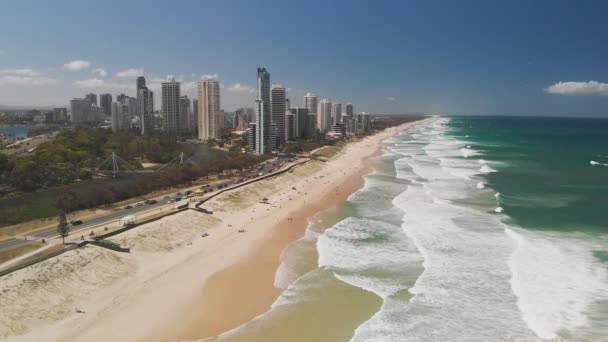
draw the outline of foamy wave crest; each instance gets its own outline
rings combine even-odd
[[[508,263],[512,274],[511,282],[513,290],[518,298],[517,304],[527,325],[542,339],[557,339],[561,329],[569,330],[590,324],[587,313],[591,304],[608,298],[608,273],[605,266],[593,257],[592,251],[601,247],[601,243],[595,243],[592,239],[568,238],[547,233],[527,231],[515,228],[506,229],[506,234],[518,244]]]
[[[485,184],[482,182],[478,182],[476,186],[477,189],[481,189],[480,190],[485,188]]]
[[[484,164],[479,170],[480,173],[486,174],[494,172],[498,172],[497,171],[486,164]]]
[[[418,266],[421,260],[418,252],[399,227],[383,222],[349,217],[327,230],[317,241],[317,249],[319,253],[319,266],[332,270],[338,279],[376,294],[384,298],[404,288],[403,276]]]
[[[596,166],[608,166],[608,163],[603,163],[591,160],[590,163],[591,165]]]

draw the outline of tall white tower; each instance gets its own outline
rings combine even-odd
[[[198,82],[198,138],[201,140],[218,139],[220,135],[219,121],[220,105],[220,86],[218,81],[213,79],[206,79]]]

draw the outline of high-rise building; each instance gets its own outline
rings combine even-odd
[[[317,111],[317,105],[318,107],[317,99],[317,95],[311,93],[307,93],[304,97],[304,108],[308,109],[309,114],[318,114]]]
[[[332,126],[332,102],[327,99],[323,99],[319,104],[317,113],[318,117],[317,118],[317,122],[318,128],[321,133],[326,133],[330,131]]]
[[[90,93],[85,95],[85,99],[92,103],[93,105],[97,106],[98,102],[97,101],[97,95],[92,93]]]
[[[256,104],[256,119],[255,150],[257,154],[262,154],[270,152],[275,147],[271,145],[273,131],[271,126],[270,103],[270,73],[264,68],[257,68],[257,94],[255,102]]]
[[[345,114],[351,117],[352,118],[354,114],[354,110],[353,105],[352,103],[347,103],[345,106]]]
[[[166,82],[162,82],[161,86],[162,94],[162,100],[161,113],[163,121],[163,129],[165,134],[176,135],[180,133],[180,121],[180,83],[176,81],[174,77],[170,75]]]
[[[286,91],[284,86],[280,84],[273,84],[270,91],[271,111],[271,119],[272,123],[274,123],[276,127],[275,144],[272,149],[282,145],[285,140],[285,124],[286,102]]]
[[[220,112],[220,86],[218,81],[214,79],[206,79],[198,82],[198,139],[203,140],[218,139],[220,136],[220,124],[219,120]]]
[[[191,127],[193,127],[193,132],[194,136],[198,137],[199,128],[198,127],[199,118],[198,113],[198,98],[194,98],[192,101],[192,104]]]
[[[332,121],[332,125],[335,125],[341,123],[342,112],[341,109],[341,104],[339,103],[333,103],[331,111]]]
[[[119,106],[121,106],[122,105],[117,102],[113,102],[112,104],[111,102],[111,128],[114,133],[118,132],[120,130],[121,122],[121,116],[119,110]]]
[[[125,102],[128,97],[128,96],[122,93],[116,96],[116,102],[122,103],[126,103]]]
[[[153,134],[154,130],[154,113],[153,92],[145,86],[139,89],[137,96],[139,116],[139,124],[140,134],[144,135],[148,135]]]
[[[308,139],[315,139],[317,136],[318,122],[317,124],[318,118],[319,117],[315,114],[308,114],[308,116],[306,124],[307,125],[304,133],[303,138]]]
[[[53,111],[53,121],[56,122],[67,122],[67,108],[54,108]]]
[[[289,111],[291,108],[291,103],[289,98],[287,98],[286,97],[285,102],[286,113],[289,113]]]
[[[247,130],[248,146],[250,151],[257,151],[256,144],[256,136],[257,132],[256,127],[256,123],[249,123]]]
[[[146,83],[145,78],[144,76],[138,76],[136,80],[136,88],[137,92],[142,89],[146,87]]]
[[[70,106],[71,122],[76,123],[80,123],[91,122],[95,121],[92,114],[92,102],[87,99],[81,98],[75,98],[70,101]]]
[[[294,115],[295,123],[295,128],[294,139],[302,138],[305,137],[308,123],[309,112],[307,108],[291,108],[290,113]]]
[[[185,95],[180,97],[180,128],[182,133],[187,134],[192,133],[192,128],[190,125],[190,119],[191,113],[190,109],[191,105],[191,100]]]
[[[296,114],[292,112],[289,112],[285,114],[285,140],[288,141],[292,141],[298,138],[297,129],[297,125]]]
[[[103,110],[104,114],[108,117],[111,116],[111,111],[112,95],[107,93],[100,95],[100,107],[104,109]]]
[[[366,113],[358,113],[360,114],[356,114],[355,118],[356,124],[355,133],[358,134],[366,134],[370,132],[371,130],[371,116]]]

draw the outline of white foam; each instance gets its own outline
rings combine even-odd
[[[479,170],[480,173],[486,174],[494,172],[496,172],[497,171],[486,164],[484,164]]]
[[[405,191],[394,199],[393,203],[404,211],[402,229],[413,242],[424,259],[424,271],[409,291],[415,296],[408,302],[392,295],[386,297],[382,307],[372,318],[357,328],[351,341],[390,341],[501,340],[520,340],[532,337],[532,332],[527,329],[516,304],[516,298],[510,290],[510,273],[506,265],[506,260],[514,248],[514,244],[504,233],[498,217],[459,207],[451,203],[453,199],[466,197],[475,187],[463,184],[463,179],[446,169],[436,150],[427,155],[420,155],[420,151],[414,152],[407,158],[408,164],[417,175]],[[428,132],[426,139],[435,142],[437,137]],[[421,133],[417,139],[424,140],[425,136]],[[450,156],[442,158],[458,158]]]
[[[592,238],[567,237],[562,234],[537,232],[514,228],[508,228],[505,233],[517,243],[517,248],[510,258],[508,264],[512,274],[511,282],[513,290],[518,298],[517,303],[528,326],[540,337],[546,339],[558,338],[558,332],[562,329],[570,330],[590,324],[587,313],[591,304],[608,298],[608,271],[592,255],[593,250],[602,248],[602,242],[594,242]]]
[[[333,226],[322,234],[317,241],[317,249],[319,253],[318,263],[320,267],[328,268],[334,272],[337,278],[351,284],[376,294],[384,298],[405,288],[402,279],[403,274],[417,266],[421,260],[417,251],[399,227],[382,222],[349,217]]]
[[[478,182],[476,186],[477,189],[483,189],[485,188],[485,184],[482,182]]]
[[[591,160],[590,163],[590,164],[595,166],[596,165],[604,166],[608,166],[608,163],[602,163],[595,161]]]
[[[500,207],[495,208],[494,211],[496,213],[501,213],[505,210],[503,208],[499,206]]]

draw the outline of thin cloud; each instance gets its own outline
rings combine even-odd
[[[130,68],[129,69],[121,71],[116,74],[116,77],[124,78],[127,77],[133,77],[142,76],[144,73],[144,69]]]
[[[102,79],[98,78],[89,78],[91,79],[82,80],[73,82],[73,85],[80,88],[84,88],[91,89],[89,88],[106,89],[128,89],[133,88],[131,85],[125,84],[106,82]]]
[[[0,86],[10,85],[17,86],[36,86],[54,84],[58,83],[58,80],[44,76],[33,76],[11,75],[5,75],[0,77]]]
[[[608,83],[604,83],[598,82],[592,80],[587,82],[575,82],[571,81],[567,82],[559,82],[544,88],[545,93],[564,95],[608,95]]]
[[[396,100],[396,98],[394,97],[386,97],[386,100],[391,102],[395,102]]]
[[[76,71],[84,69],[90,67],[91,63],[89,61],[83,60],[74,60],[63,64],[62,68],[67,70]]]
[[[40,76],[43,74],[30,69],[25,68],[21,69],[4,69],[0,70],[0,73],[5,74],[9,74],[27,76]]]
[[[227,88],[228,91],[233,92],[248,92],[252,93],[256,90],[254,88],[240,83],[235,83]]]
[[[215,74],[205,74],[201,76],[201,80],[214,79],[216,80],[219,79],[219,74],[217,73],[213,73]]]
[[[91,71],[95,75],[103,77],[106,77],[108,73],[107,72],[105,69],[101,68],[97,68]]]

